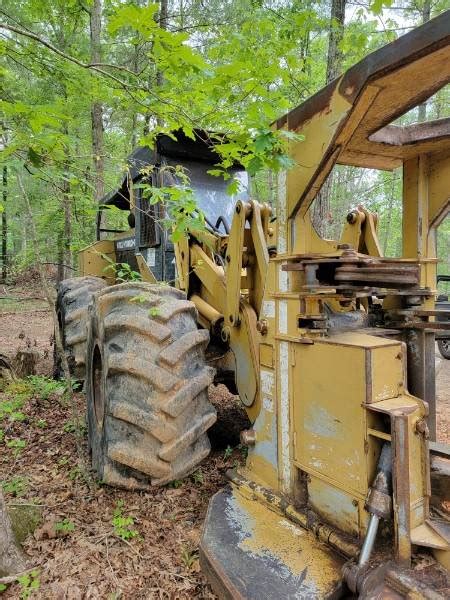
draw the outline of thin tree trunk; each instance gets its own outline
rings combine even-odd
[[[329,83],[341,74],[343,57],[340,45],[343,39],[345,19],[345,11],[347,0],[332,0],[331,15],[329,34],[329,40],[327,58],[327,64],[326,83]]]
[[[7,273],[8,260],[7,251],[7,236],[8,232],[7,223],[7,214],[6,209],[8,176],[6,164],[3,168],[3,201],[2,224],[2,279],[4,283],[6,281]]]
[[[94,199],[98,204],[104,195],[104,159],[103,140],[104,136],[103,117],[103,108],[101,103],[96,100],[91,105],[92,150],[93,154],[94,178]],[[90,12],[90,29],[91,51],[91,63],[101,63],[101,39],[102,17],[102,0],[93,0],[92,6]]]
[[[66,269],[66,265],[71,267],[73,262],[72,257],[72,210],[70,192],[70,186],[68,170],[68,161],[66,161],[63,185],[63,199],[64,221],[63,248],[64,246],[63,259],[63,265],[64,279],[72,276],[70,269]]]
[[[49,307],[54,329],[55,343],[56,348],[61,359],[66,386],[66,390],[69,400],[73,421],[76,425],[78,435],[76,435],[76,444],[78,459],[78,466],[86,483],[91,487],[93,483],[85,464],[84,453],[82,443],[81,424],[80,415],[73,394],[73,390],[69,367],[66,354],[64,351],[54,299],[51,286],[48,281],[43,267],[43,263],[40,251],[35,223],[30,201],[22,180],[21,176],[17,173],[17,182],[25,203],[25,209],[30,227],[30,235],[39,275],[40,282],[42,290]]]
[[[64,256],[64,235],[63,231],[59,231],[57,239],[57,261],[58,265],[57,272],[57,282],[58,284],[65,279]]]
[[[328,84],[341,74],[343,57],[340,45],[343,39],[345,20],[345,11],[347,0],[332,0],[327,59],[326,84]],[[320,235],[325,236],[327,231],[327,225],[330,221],[330,204],[333,181],[333,173],[329,174],[314,202],[313,219],[313,224],[316,230]]]
[[[134,111],[132,115],[132,119],[131,130],[132,130],[131,137],[131,150],[133,151],[137,144],[137,128],[138,114]],[[133,71],[138,74],[139,68],[140,45],[137,42],[134,48],[133,61]]]
[[[164,30],[168,29],[167,28],[168,14],[168,0],[160,0],[159,23],[159,27]],[[160,87],[163,83],[164,79],[162,71],[158,69],[156,76],[157,87]]]
[[[431,4],[430,0],[424,0],[422,11],[422,23],[426,23],[430,20],[431,10]],[[426,119],[426,110],[427,104],[425,102],[419,105],[418,114],[418,121],[423,123]]]
[[[26,558],[21,549],[17,543],[13,533],[5,502],[0,487],[0,577],[17,574],[23,571],[27,568]]]
[[[167,29],[168,21],[168,0],[159,0],[160,8],[158,18],[158,23],[159,27],[165,30]],[[164,77],[162,71],[159,69],[157,69],[156,76],[156,86],[159,87],[164,83]],[[148,112],[145,116],[144,135],[148,135],[150,128],[150,115]],[[157,121],[158,125],[163,124],[161,120],[158,116]]]

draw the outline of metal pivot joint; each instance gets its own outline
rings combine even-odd
[[[374,546],[378,530],[380,519],[389,519],[392,511],[392,451],[390,443],[385,442],[382,448],[377,467],[377,472],[372,485],[369,491],[365,505],[366,510],[371,514],[368,526],[357,564],[353,563],[345,565],[343,574],[349,588],[355,593],[360,589],[361,582],[364,577]]]

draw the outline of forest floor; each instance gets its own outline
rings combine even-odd
[[[215,449],[192,476],[168,486],[145,492],[129,492],[100,485],[93,477],[90,486],[86,483],[78,464],[77,433],[73,411],[59,383],[36,377],[27,385],[15,384],[0,395],[0,402],[20,397],[23,401],[18,409],[25,417],[6,429],[0,452],[0,476],[6,501],[13,509],[20,505],[37,505],[41,520],[33,535],[29,535],[23,545],[31,564],[38,571],[39,588],[31,597],[56,600],[89,598],[116,600],[120,598],[216,598],[199,568],[198,547],[202,525],[210,497],[227,483],[225,471],[244,460],[235,432],[229,441],[234,447]],[[0,287],[0,296],[12,297],[16,300],[0,299],[0,352],[12,358],[18,350],[30,349],[38,352],[37,374],[52,377],[52,326],[50,313],[37,290],[29,286]],[[211,386],[210,398],[226,419],[236,422],[243,419],[235,398],[222,386]],[[24,597],[33,584],[29,582],[12,584],[3,594],[4,599]],[[84,425],[80,448],[84,464],[89,464]],[[84,416],[84,396],[76,394],[77,413]],[[26,515],[26,520],[34,520],[35,511],[32,506],[32,514]]]
[[[0,402],[21,400],[13,409],[24,415],[5,430],[0,455],[0,478],[8,505],[19,512],[29,505],[31,512],[21,524],[26,535],[27,521],[39,516],[40,522],[34,532],[25,539],[23,546],[32,566],[36,568],[36,576],[11,585],[3,594],[4,599],[27,597],[35,585],[32,597],[55,600],[88,598],[116,600],[120,598],[216,598],[199,569],[198,544],[208,503],[212,495],[226,484],[225,470],[245,460],[236,438],[230,439],[212,452],[193,475],[172,485],[145,492],[129,492],[100,485],[93,477],[87,483],[79,464],[88,464],[85,427],[77,428],[75,414],[84,415],[84,398],[82,394],[75,395],[76,408],[69,404],[61,384],[37,376],[26,383],[19,382],[0,394]],[[50,313],[37,286],[26,284],[9,287],[0,286],[0,352],[12,358],[19,349],[32,349],[38,353],[37,374],[52,377],[52,326]],[[444,361],[436,351],[438,410],[438,441],[450,443],[450,361]],[[221,386],[210,388],[210,398],[219,409],[222,417],[231,422],[242,419],[236,400]]]

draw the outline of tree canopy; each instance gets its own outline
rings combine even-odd
[[[228,178],[227,169],[238,159],[252,176],[256,196],[270,200],[271,173],[292,164],[286,152],[286,133],[271,131],[270,122],[320,89],[330,78],[419,23],[445,9],[445,0],[437,0],[430,8],[429,0],[371,0],[356,3],[344,0],[208,0],[163,0],[159,2],[108,0],[5,0],[2,6],[1,41],[3,86],[2,101],[2,128],[4,236],[9,269],[33,263],[33,248],[28,242],[28,223],[14,173],[21,172],[35,215],[44,260],[74,267],[76,251],[94,239],[95,215],[101,196],[115,188],[126,165],[126,155],[138,144],[151,146],[157,133],[181,130],[191,138],[196,127],[221,133],[214,141],[222,160],[214,174]],[[385,252],[397,253],[400,245],[400,176],[397,172],[362,174],[348,167],[333,177],[324,233],[336,235],[343,211],[354,196],[386,217],[380,231]],[[448,89],[428,103],[425,118],[443,116],[448,107]],[[448,222],[446,234],[439,243],[448,245]],[[404,118],[417,121],[417,112]],[[229,179],[230,192],[238,183]]]

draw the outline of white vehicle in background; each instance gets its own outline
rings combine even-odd
[[[436,339],[439,351],[443,358],[450,360],[450,339],[448,331],[443,331],[436,334]],[[450,303],[448,293],[444,293],[437,296],[436,309],[448,311],[450,310]],[[444,282],[450,282],[450,275],[437,275],[437,283]],[[445,315],[436,317],[438,321],[449,321],[448,316]]]

